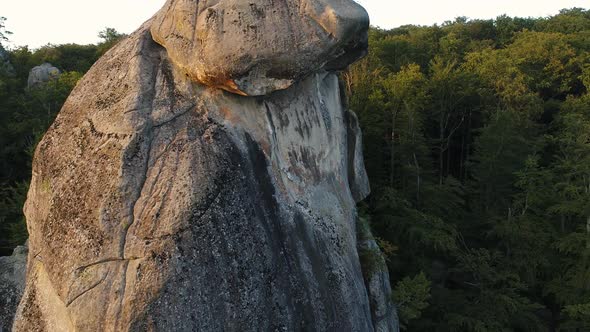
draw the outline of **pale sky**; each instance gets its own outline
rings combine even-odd
[[[73,43],[83,44],[94,43],[98,41],[97,33],[107,27],[112,27],[121,32],[130,33],[151,16],[164,4],[165,0],[4,0],[0,0],[0,16],[7,16],[6,28],[14,33],[11,37],[11,47],[25,45],[34,48],[50,43],[54,44]],[[590,9],[590,0],[418,0],[356,0],[366,8],[370,15],[372,25],[384,28],[391,28],[407,24],[426,25],[443,22],[461,16],[472,18],[494,18],[502,14],[524,17],[539,17],[557,14],[559,9],[577,7]]]

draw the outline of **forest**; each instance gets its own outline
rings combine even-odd
[[[390,30],[371,28],[369,55],[340,75],[350,109],[358,115],[363,133],[365,164],[373,191],[360,206],[359,226],[370,226],[385,256],[403,331],[590,331],[590,11],[573,7],[546,18],[521,18],[502,16],[488,20],[472,20],[462,17],[434,26],[404,26]],[[0,254],[9,255],[14,246],[24,243],[27,236],[22,207],[26,195],[35,145],[53,120],[72,88],[93,63],[123,36],[110,28],[99,33],[103,41],[97,45],[48,45],[34,51],[24,46],[0,52]],[[35,88],[26,88],[29,69],[47,61],[63,71],[59,79]],[[0,44],[11,38],[4,19],[0,19]],[[371,260],[371,252],[361,252],[361,260]]]

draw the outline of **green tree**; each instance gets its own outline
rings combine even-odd
[[[126,34],[120,33],[116,29],[107,27],[105,29],[99,32],[98,37],[103,41],[98,45],[98,49],[97,53],[98,57],[102,56],[104,54],[126,36]]]
[[[590,311],[588,311],[588,301],[590,294],[590,157],[590,95],[586,94],[580,98],[570,97],[562,106],[562,111],[556,119],[557,130],[550,138],[556,153],[552,165],[552,171],[555,175],[554,190],[556,201],[548,207],[548,214],[553,215],[559,234],[555,247],[559,255],[559,270],[545,288],[547,292],[553,295],[566,314],[566,318],[563,322],[563,327],[571,330],[588,328],[590,321]]]
[[[13,33],[7,30],[6,29],[6,17],[4,17],[0,16],[0,47],[2,47],[2,43],[5,42],[9,41],[9,40],[8,36],[12,34]]]
[[[396,160],[396,155],[399,154],[397,143],[402,144],[410,144],[415,147],[416,140],[420,130],[420,116],[419,111],[425,106],[427,97],[424,87],[426,80],[417,64],[410,64],[401,68],[399,72],[389,75],[381,82],[384,90],[383,107],[389,113],[390,125],[389,143],[390,147],[390,156],[389,185],[395,187],[395,180],[399,174],[396,170],[396,164],[400,164],[405,165],[409,162],[414,165],[416,169],[417,183],[420,183],[419,174],[419,170],[420,166],[415,151],[408,160],[408,156],[403,156],[406,160],[400,161]]]
[[[428,300],[430,297],[430,283],[423,272],[422,272],[413,278],[406,277],[399,282],[398,283],[393,291],[394,301],[397,305],[398,312],[402,329],[406,329],[409,322],[420,317],[424,309],[428,307]]]
[[[369,57],[351,68],[344,78],[350,108],[357,112],[364,135],[365,160],[372,186],[372,194],[362,205],[374,234],[397,249],[388,261],[404,328],[411,331],[583,331],[588,325],[590,216],[588,194],[590,174],[588,170],[588,94],[590,79],[590,45],[586,26],[590,20],[587,10],[571,9],[549,18],[514,18],[502,16],[492,20],[471,20],[461,18],[431,27],[406,26],[390,30],[371,30]]]

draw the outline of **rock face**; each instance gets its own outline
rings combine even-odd
[[[61,74],[60,70],[49,63],[42,63],[44,64],[32,68],[29,74],[28,79],[27,86],[30,88],[46,83],[50,81],[58,78]]]
[[[14,251],[13,256],[4,257],[0,257],[0,332],[10,330],[15,312],[24,290],[25,284],[25,276],[28,250],[27,246],[19,246]]]
[[[395,331],[395,321],[372,314],[372,308],[393,314],[387,279],[374,287],[370,277],[365,284],[358,249],[355,203],[370,192],[362,160],[360,133],[354,114],[345,110],[335,69],[344,67],[364,53],[368,20],[364,11],[350,0],[322,0],[254,1],[228,0],[206,1],[170,0],[158,14],[99,60],[76,87],[35,153],[31,186],[25,208],[30,239],[26,287],[14,323],[14,331],[356,331]],[[251,36],[248,29],[259,31]]]
[[[370,21],[364,9],[351,0],[290,0],[278,2],[271,0],[246,1],[242,0],[209,0],[205,1],[177,0],[168,2],[155,17],[151,30],[154,39],[168,50],[169,60],[194,80],[209,86],[216,86],[232,92],[244,95],[264,95],[273,91],[287,88],[303,77],[322,68],[328,69],[342,69],[365,52],[367,47],[367,27]]]
[[[358,243],[357,247],[359,251],[364,278],[368,293],[371,309],[372,319],[375,331],[381,332],[392,331],[399,331],[399,322],[395,306],[391,302],[391,288],[389,282],[389,274],[385,259],[382,254],[378,245],[370,230],[369,225],[360,221],[357,225]]]

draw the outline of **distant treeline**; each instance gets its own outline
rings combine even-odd
[[[470,20],[463,18],[437,26],[405,26],[391,30],[373,29],[370,33],[370,55],[342,75],[348,91],[350,108],[358,114],[364,135],[365,161],[372,185],[372,194],[361,207],[363,220],[370,224],[388,258],[388,265],[404,329],[410,331],[590,331],[590,10],[571,9],[549,18],[514,18],[502,16],[494,20]]]

